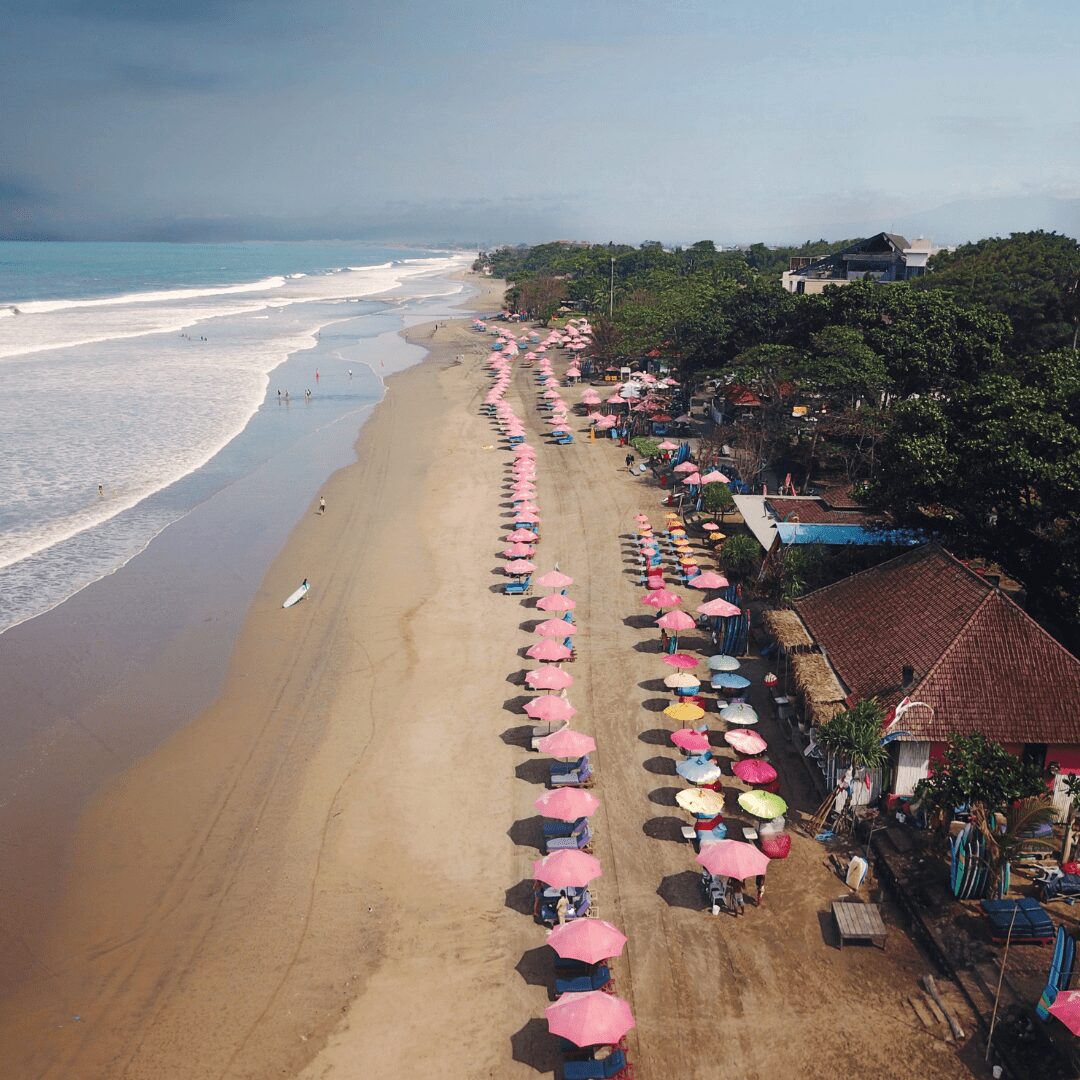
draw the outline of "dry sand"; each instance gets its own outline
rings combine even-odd
[[[4,1077],[257,1078],[525,1077],[551,1073],[556,1061],[543,1017],[552,962],[530,908],[529,867],[540,831],[531,802],[542,790],[545,763],[522,747],[522,652],[531,642],[535,600],[503,597],[498,554],[509,513],[503,490],[508,456],[480,411],[487,344],[460,324],[416,327],[409,336],[432,350],[426,362],[391,379],[387,398],[361,432],[357,460],[326,486],[327,513],[308,515],[268,573],[236,646],[224,692],[212,709],[102,792],[82,818],[69,882],[40,952],[41,973],[0,1006],[0,1052]],[[571,699],[580,711],[575,726],[597,735],[599,912],[625,929],[631,944],[615,966],[618,992],[631,1001],[639,1025],[629,1042],[638,1077],[970,1076],[954,1049],[923,1029],[904,1003],[927,964],[894,924],[885,955],[867,946],[836,951],[824,911],[843,891],[813,842],[797,836],[792,858],[772,868],[766,906],[737,921],[700,910],[692,850],[677,840],[675,757],[659,730],[661,660],[625,559],[625,539],[639,508],[658,513],[659,491],[617,469],[623,454],[613,442],[544,446],[530,370],[519,370],[510,397],[534,432],[544,524],[539,561],[573,573],[580,631]],[[776,752],[785,791],[797,805],[813,803],[801,762]],[[287,612],[279,604],[304,575],[313,583],[308,599]]]

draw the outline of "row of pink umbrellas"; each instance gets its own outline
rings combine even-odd
[[[635,1024],[628,1003],[601,990],[563,995],[545,1011],[550,1032],[582,1047],[617,1043]],[[579,629],[569,618],[577,603],[563,592],[574,580],[557,568],[537,578],[540,586],[556,590],[538,600],[537,609],[555,616],[540,622],[534,630],[541,639],[527,654],[538,660],[552,662],[569,658],[571,650],[562,643]],[[582,918],[553,928],[547,942],[558,955],[591,964],[620,955],[627,939],[615,926],[602,920]],[[540,721],[568,724],[578,711],[563,695],[573,683],[573,676],[560,667],[544,666],[526,673],[525,682],[531,689],[547,691],[525,705],[525,714]],[[533,862],[533,879],[557,888],[584,887],[603,873],[598,860],[587,852],[569,849],[556,851]],[[594,814],[600,801],[585,789],[562,788],[546,792],[536,800],[536,809],[545,816],[569,822]],[[488,400],[508,434],[524,433],[524,427],[503,399],[511,377],[505,346],[500,357],[490,362],[496,378]],[[556,757],[579,757],[596,749],[593,738],[566,726],[538,740],[538,749]],[[511,472],[511,491],[517,501],[535,498],[536,454],[523,442],[516,447]],[[535,530],[518,529],[507,535],[507,572],[533,573],[536,565],[519,557],[531,554],[539,540]],[[553,404],[552,420],[565,422],[556,385],[546,385],[545,400]],[[576,328],[571,336],[584,337]],[[541,358],[542,368],[551,366]]]

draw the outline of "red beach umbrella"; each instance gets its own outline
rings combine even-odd
[[[748,783],[754,785],[762,785],[769,784],[776,780],[777,773],[774,767],[769,763],[757,758],[751,758],[734,763],[732,767],[733,774]]]
[[[689,654],[681,653],[675,653],[663,657],[663,663],[680,670],[690,670],[699,666],[699,659]]]

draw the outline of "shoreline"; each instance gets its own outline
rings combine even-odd
[[[76,953],[85,953],[85,943],[68,942],[55,951],[40,943],[41,932],[34,926],[42,912],[50,909],[58,896],[57,881],[65,873],[67,852],[41,841],[41,837],[52,832],[54,839],[67,836],[68,830],[62,823],[62,818],[50,818],[41,811],[46,799],[44,792],[26,812],[16,818],[8,817],[8,834],[18,838],[18,846],[23,846],[23,838],[40,849],[36,868],[38,879],[28,884],[20,876],[19,885],[27,894],[22,905],[7,905],[3,934],[9,955],[21,955],[29,971],[26,983],[0,1006],[0,1045],[6,1044],[16,1056],[10,1061],[19,1060],[19,1054],[32,1050],[32,1039],[18,1036],[8,1039],[12,1001],[18,1000],[24,991],[35,987],[40,991],[51,984],[54,988],[64,978],[68,955],[74,949]],[[94,719],[108,724],[107,716],[114,709],[139,709],[142,697],[151,688],[144,685],[147,680],[165,680],[163,686],[173,685],[181,697],[199,696],[200,688],[189,683],[182,691],[177,678],[183,655],[191,650],[193,640],[189,632],[168,644],[171,656],[160,657],[148,672],[135,672],[127,679],[122,700],[91,700],[89,706]],[[61,729],[70,727],[79,737],[69,749],[68,757],[72,758],[68,771],[75,769],[80,775],[88,763],[93,770],[95,755],[103,761],[107,770],[113,753],[108,746],[110,731],[117,733],[119,723],[102,728],[86,722],[86,718],[70,717],[63,720]],[[347,428],[338,423],[338,442],[343,433],[348,440],[351,464],[339,470],[323,490],[330,501],[329,518],[335,502],[343,501],[335,492],[342,482],[338,475],[359,464],[356,454],[367,455],[369,448],[377,450],[377,442],[383,429],[394,426],[393,422],[384,421],[373,427],[376,417],[387,409],[372,408],[362,411],[359,437],[354,426],[350,435]],[[274,578],[274,571],[294,543],[293,536],[322,523],[317,518],[312,523],[312,497],[310,487],[305,497],[308,508],[281,551],[276,555],[243,621],[245,625],[254,619],[271,617],[280,607],[280,598],[275,595],[287,582],[287,577],[281,577],[282,584],[275,589],[266,584]],[[180,737],[184,731],[184,704],[178,700],[176,710],[169,710],[145,731],[140,730],[134,740],[134,752],[141,759],[117,779],[107,782],[107,789],[121,787],[128,783],[131,776],[140,770],[147,752],[153,757],[159,750],[154,748],[161,739],[154,733],[160,731],[167,734],[170,726],[181,725]],[[34,654],[34,648],[50,640],[59,629],[62,636],[70,611],[66,615],[62,604],[39,621],[40,635],[26,633],[34,621],[26,625],[17,640],[29,639],[9,660],[16,668],[29,662]],[[80,862],[85,862],[87,821],[93,812],[92,808],[101,802],[102,795],[99,791],[92,800],[91,809],[84,813],[77,838],[71,846],[75,862],[73,873],[81,874]],[[430,361],[425,359],[397,375],[392,375],[385,379],[384,403],[393,393],[399,377],[420,378],[418,374]],[[138,576],[129,564],[124,575],[115,575],[104,587],[115,596],[118,582]],[[194,538],[211,553],[214,545],[214,527]],[[63,909],[64,900],[61,896],[50,934],[68,918]],[[77,602],[73,607],[80,606],[79,597],[83,597],[82,605],[93,606],[92,586],[72,599]],[[226,629],[224,638],[219,635],[219,646],[230,650],[240,638],[232,636]],[[159,550],[175,545],[168,531],[155,541]],[[32,1011],[49,1008],[47,991]],[[107,884],[99,880],[94,883],[93,890],[107,889]],[[16,1022],[13,1030],[22,1028],[27,1015],[23,1010],[21,1021]],[[99,862],[110,863],[114,857],[110,850]],[[53,738],[56,743],[65,737],[67,731],[61,730]],[[73,1006],[71,1014],[83,1014],[85,1007]],[[167,552],[162,550],[160,559],[152,560],[156,564],[167,558]],[[218,606],[228,602],[228,596],[217,599]],[[102,697],[100,691],[92,691],[91,699]],[[188,557],[185,551],[171,553],[182,558]],[[110,842],[107,847],[113,850],[119,846],[118,842]],[[230,665],[230,672],[235,671],[237,662],[234,658]],[[161,573],[160,568],[156,565],[148,573]],[[137,653],[138,641],[128,643]],[[110,825],[101,835],[106,835],[113,829]],[[96,931],[92,927],[87,937],[93,937]],[[474,301],[470,299],[464,303],[471,306]],[[174,734],[165,745],[178,737]],[[213,630],[216,618],[208,627]],[[207,766],[212,768],[214,763],[207,761]],[[285,591],[291,591],[294,581]],[[148,843],[144,837],[139,843]],[[62,1005],[59,1013],[65,1013]],[[14,857],[19,854],[8,852]],[[9,964],[8,975],[12,974]]]

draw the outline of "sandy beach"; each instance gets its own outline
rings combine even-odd
[[[390,379],[386,398],[360,432],[356,462],[337,473],[272,564],[235,644],[223,693],[199,718],[104,788],[82,815],[61,897],[35,949],[35,972],[0,1005],[0,1048],[6,1076],[65,1078],[261,1078],[524,1077],[553,1074],[558,1059],[544,1020],[553,962],[531,913],[530,860],[539,855],[540,823],[532,804],[542,790],[547,761],[526,749],[523,685],[537,599],[501,596],[500,548],[510,514],[504,492],[509,457],[481,409],[488,342],[460,321],[413,327],[406,336],[430,350],[426,361]],[[545,570],[556,562],[576,579],[575,726],[597,737],[598,912],[629,935],[627,951],[614,965],[617,991],[635,1010],[629,1053],[640,1077],[970,1076],[963,1054],[918,1024],[905,1001],[928,966],[885,898],[889,950],[835,947],[826,911],[845,891],[813,842],[796,834],[791,858],[770,871],[768,903],[737,922],[702,910],[692,850],[679,839],[674,752],[667,741],[659,645],[641,605],[626,544],[636,512],[659,514],[660,490],[627,474],[614,441],[548,445],[530,370],[518,369],[509,395],[538,451],[538,501],[544,516],[538,563]],[[764,721],[786,798],[800,812],[817,804],[804,765]],[[313,588],[304,603],[283,612],[280,601],[306,576]],[[475,310],[495,307],[499,283],[483,282]]]

